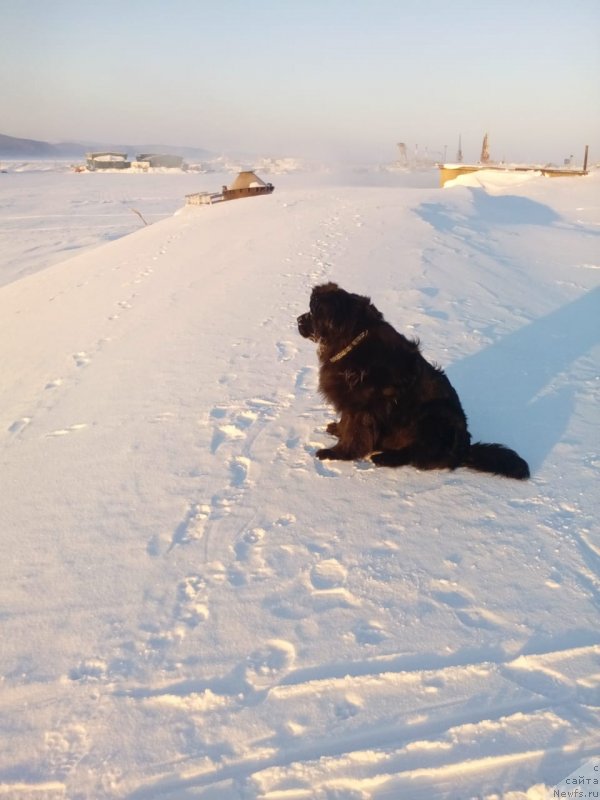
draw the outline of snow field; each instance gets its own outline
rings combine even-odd
[[[4,379],[0,426],[3,490],[0,689],[6,739],[0,755],[0,795],[18,798],[217,798],[221,800],[378,800],[382,798],[543,798],[547,788],[599,752],[600,548],[597,523],[598,471],[597,175],[574,183],[537,178],[519,185],[478,184],[447,190],[340,186],[294,188],[293,181],[267,198],[191,209],[0,287],[0,354]],[[424,354],[443,365],[464,402],[474,438],[513,445],[530,462],[534,479],[524,484],[460,470],[454,473],[380,470],[369,463],[321,463],[313,457],[333,416],[317,393],[316,353],[294,328],[314,284],[329,279],[370,296],[393,325],[422,339]]]

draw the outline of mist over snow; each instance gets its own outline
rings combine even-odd
[[[546,800],[555,784],[600,755],[600,539],[598,516],[600,465],[598,411],[600,337],[599,174],[570,178],[479,173],[440,190],[436,176],[290,174],[273,178],[273,195],[203,207],[183,207],[185,193],[221,188],[221,175],[82,175],[50,169],[0,174],[0,465],[2,504],[0,519],[0,706],[1,710],[0,796],[14,800],[189,799],[222,800],[468,800]],[[524,483],[465,471],[380,470],[370,463],[318,462],[313,453],[330,440],[324,429],[334,416],[318,394],[316,348],[295,330],[313,285],[329,280],[370,297],[396,328],[421,339],[424,356],[444,367],[462,399],[475,440],[505,442],[530,462],[532,479]]]

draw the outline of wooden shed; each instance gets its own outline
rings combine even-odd
[[[252,171],[242,171],[238,175],[230,187],[223,186],[221,192],[210,193],[208,192],[203,192],[186,195],[186,205],[198,205],[211,204],[229,200],[268,194],[274,192],[274,186],[270,183],[266,183]]]
[[[238,175],[230,187],[223,187],[223,195],[225,200],[236,199],[244,197],[249,197],[264,194],[271,194],[274,190],[274,186],[270,183],[266,183],[252,171],[241,171]]]

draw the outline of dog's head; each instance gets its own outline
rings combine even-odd
[[[334,283],[330,282],[313,288],[308,311],[297,318],[299,334],[323,345],[344,343],[383,317],[371,303],[370,298],[347,292]]]

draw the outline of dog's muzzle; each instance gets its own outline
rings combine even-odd
[[[301,336],[305,338],[310,338],[313,336],[314,332],[311,313],[307,312],[299,316],[297,319],[298,330]]]

